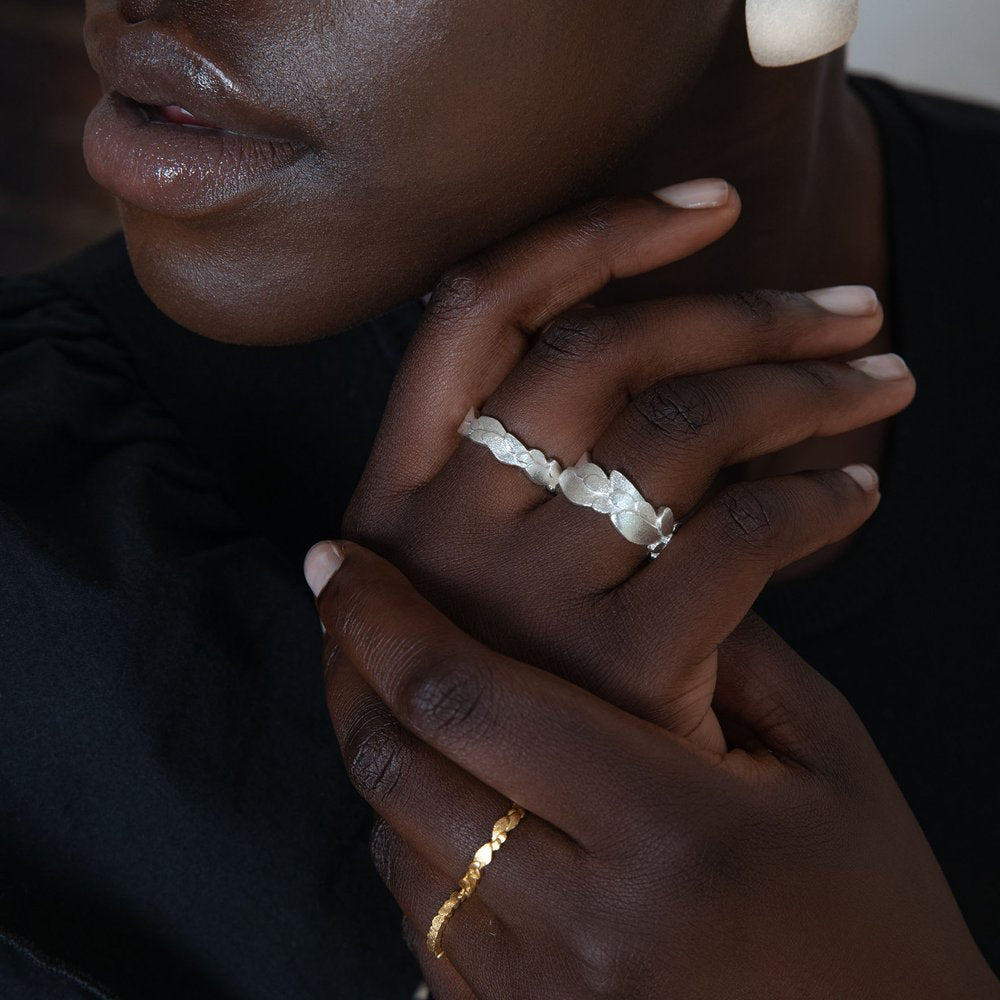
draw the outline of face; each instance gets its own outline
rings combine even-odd
[[[107,94],[89,120],[84,149],[92,175],[118,197],[129,250],[138,278],[157,306],[184,326],[215,339],[249,343],[278,343],[312,339],[343,329],[429,289],[444,268],[490,242],[597,190],[689,94],[721,36],[732,4],[718,0],[395,0],[88,0],[87,46]]]

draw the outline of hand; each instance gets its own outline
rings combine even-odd
[[[761,292],[746,295],[680,297],[611,309],[580,306],[609,280],[664,266],[721,237],[738,219],[739,198],[720,181],[716,207],[684,211],[651,197],[613,199],[556,217],[456,268],[438,287],[399,376],[369,467],[345,521],[344,533],[390,558],[438,606],[487,645],[562,674],[639,716],[661,723],[718,751],[726,746],[710,706],[717,650],[776,570],[853,532],[874,511],[879,497],[837,470],[729,486],[693,513],[663,558],[650,565],[643,549],[622,539],[607,519],[552,496],[456,433],[470,406],[498,418],[523,441],[570,466],[587,450],[605,470],[620,469],[654,504],[668,503],[679,517],[690,516],[726,467],[818,435],[838,434],[889,416],[910,403],[915,385],[906,369],[880,380],[847,365],[810,359],[856,350],[876,335],[883,318],[875,298],[861,296],[852,316],[832,313],[804,294]]]
[[[855,713],[843,698],[760,622],[749,618],[721,649],[715,702],[745,739],[725,753],[710,753],[661,728],[630,715],[560,678],[492,652],[463,633],[415,592],[397,569],[349,542],[327,553],[328,570],[343,562],[318,598],[327,635],[327,700],[353,782],[381,816],[372,834],[372,852],[380,872],[404,911],[410,939],[436,1000],[483,998],[645,998],[771,1000],[814,998],[996,998],[1000,988],[979,955],[918,826]],[[442,934],[446,958],[432,958],[423,939],[432,918],[512,799],[529,811]]]

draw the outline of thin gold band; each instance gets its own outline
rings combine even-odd
[[[509,832],[519,825],[525,814],[524,810],[514,802],[510,810],[493,825],[491,839],[476,852],[466,872],[459,882],[459,888],[445,901],[432,921],[427,936],[428,949],[438,958],[443,957],[444,951],[441,942],[445,926],[458,907],[474,893],[484,868],[492,861],[493,857],[506,840]]]

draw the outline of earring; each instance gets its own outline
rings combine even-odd
[[[746,0],[747,33],[754,61],[764,67],[790,66],[818,58],[845,45],[857,29],[859,0]]]

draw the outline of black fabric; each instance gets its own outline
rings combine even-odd
[[[39,278],[7,279],[0,288],[0,985],[3,997],[240,998],[409,998],[420,976],[401,939],[396,909],[367,860],[368,810],[349,787],[322,699],[319,625],[300,573],[309,543],[334,535],[371,444],[394,370],[421,310],[414,302],[353,331],[296,348],[249,348],[210,342],[178,327],[155,310],[135,283],[120,237]],[[1000,114],[856,80],[881,129],[889,175],[893,261],[892,327],[921,384],[920,400],[894,423],[882,508],[841,561],[814,579],[769,587],[758,610],[856,704],[921,821],[987,958],[1000,968],[1000,886],[994,845],[1000,828],[992,737],[998,645],[995,629],[996,410],[991,375],[998,363],[991,281],[1000,224]]]

